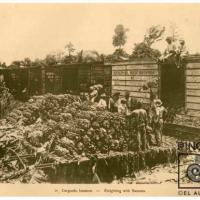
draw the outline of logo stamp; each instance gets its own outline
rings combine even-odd
[[[200,154],[192,153],[178,153],[178,188],[181,189],[200,189]]]

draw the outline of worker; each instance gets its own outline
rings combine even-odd
[[[106,96],[106,94],[104,93],[100,95],[100,99],[96,107],[100,109],[104,109],[103,110],[107,109]]]
[[[161,56],[161,60],[164,61],[168,59],[169,59],[175,55],[176,55],[176,46],[173,41],[172,37],[167,37],[166,39],[167,45],[168,43],[167,47],[164,52],[163,56]]]
[[[90,96],[89,94],[90,98],[90,101],[94,103],[95,102],[98,95],[98,90],[93,86],[91,86],[90,89]]]
[[[188,52],[185,44],[185,40],[181,39],[179,41],[179,45],[176,52],[178,54],[181,56],[184,56],[188,54]]]
[[[188,55],[188,52],[185,44],[185,40],[181,39],[179,41],[179,45],[176,51],[177,57],[177,61],[176,65],[177,63],[177,68],[180,68],[181,64],[181,62],[184,56]]]
[[[90,93],[86,92],[84,94],[86,101],[89,101],[90,99],[89,94]]]
[[[81,91],[80,96],[81,101],[83,101],[83,102],[88,100],[86,95],[83,91],[82,93]]]
[[[118,106],[118,113],[123,114],[127,114],[128,111],[127,104],[126,105],[127,101],[124,97],[123,99],[122,97],[121,102]]]
[[[29,98],[29,96],[27,88],[25,87],[21,92],[21,97],[20,97],[23,102],[24,100],[24,102],[28,100]]]
[[[153,131],[155,134],[155,138],[157,146],[161,146],[162,142],[163,129],[164,119],[165,116],[167,111],[163,105],[162,107],[162,101],[159,99],[155,99],[154,102],[154,113],[152,121]]]
[[[138,147],[138,151],[143,150],[143,151],[147,149],[146,129],[147,125],[148,118],[146,110],[143,109],[143,104],[140,100],[139,102],[138,100],[136,108],[131,114],[134,119],[136,128],[137,139]]]
[[[121,103],[120,94],[120,92],[117,92],[113,94],[113,96],[109,99],[108,108],[111,112],[118,112],[118,107]]]
[[[135,108],[137,101],[133,99],[130,95],[130,93],[131,92],[127,91],[125,93],[126,104],[129,111],[133,111]]]

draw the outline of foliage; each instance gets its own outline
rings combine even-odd
[[[156,42],[161,40],[164,32],[165,31],[165,27],[163,27],[159,25],[155,25],[151,26],[148,30],[147,28],[147,32],[144,37],[144,43],[148,45],[146,46],[152,47],[150,46]]]
[[[72,56],[64,56],[61,61],[62,63],[67,64],[76,62],[77,58],[78,57],[74,56],[70,55]]]
[[[77,56],[77,62],[82,62],[86,63],[93,62],[101,62],[102,60],[102,56],[96,51],[85,50],[85,51],[83,50],[79,52]]]
[[[105,59],[110,62],[119,61],[125,60],[129,59],[129,54],[128,54],[122,49],[116,49],[114,53],[110,55],[105,56]]]
[[[151,48],[152,44],[153,44],[158,41],[162,39],[163,34],[166,28],[159,25],[154,25],[156,26],[151,26],[147,31],[142,42],[138,43],[136,43],[132,54],[131,57],[132,58],[149,58],[157,60],[157,58],[161,56],[161,54],[159,50]]]
[[[140,43],[135,44],[135,46],[133,52],[131,56],[131,58],[147,58],[156,59],[161,56],[161,52],[159,50],[155,49],[153,49],[146,44],[147,43],[142,42]]]
[[[24,66],[31,66],[32,63],[30,58],[26,57],[23,62]]]
[[[114,29],[115,35],[113,37],[113,46],[121,48],[121,46],[125,45],[127,38],[126,31],[127,33],[128,29],[124,28],[124,26],[120,24],[116,26],[115,31]]]
[[[48,54],[44,60],[47,65],[53,65],[57,63],[56,56],[51,54]]]
[[[4,62],[2,63],[0,63],[0,67],[5,68],[7,67],[6,63]]]
[[[66,46],[65,44],[65,48],[68,52],[68,56],[71,56],[71,52],[72,54],[75,50],[74,46],[70,41]]]
[[[15,61],[13,61],[10,66],[15,67],[20,67],[21,63],[21,61],[17,60]]]

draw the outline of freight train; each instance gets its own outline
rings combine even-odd
[[[53,65],[51,66],[43,65],[25,68],[8,68],[0,69],[0,73],[4,80],[7,86],[15,97],[20,97],[23,91],[27,91],[29,96],[36,95],[40,95],[46,93],[51,93],[55,94],[68,93],[78,94],[81,92],[88,92],[91,85],[97,84],[101,84],[104,86],[106,94],[109,96],[116,92],[120,92],[122,96],[127,91],[129,91],[131,96],[141,100],[145,103],[150,103],[151,93],[152,92],[162,100],[165,106],[169,106],[180,107],[184,115],[193,116],[200,116],[200,56],[191,55],[184,58],[180,67],[177,67],[175,63],[166,62],[164,63],[160,63],[150,60],[135,60],[110,63],[99,62],[89,63],[63,64]],[[151,82],[157,83],[150,88],[145,88],[144,86]]]

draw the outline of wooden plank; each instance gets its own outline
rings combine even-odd
[[[124,70],[113,70],[112,72],[112,76],[125,76],[126,75],[126,71]]]
[[[130,95],[130,96],[135,99],[143,102],[144,103],[150,103],[150,99],[148,98],[134,96],[131,92]],[[120,92],[121,97],[124,97],[125,93],[125,91],[122,91],[112,90],[112,94],[114,94],[116,92]]]
[[[188,109],[199,110],[200,112],[200,104],[194,103],[186,103],[186,108]]]
[[[142,59],[142,60],[140,59],[138,60],[130,60],[126,61],[114,62],[106,62],[105,64],[106,66],[113,65],[111,66],[120,65],[140,65],[149,64],[147,65],[157,64],[156,61],[147,59],[146,60]]]
[[[117,90],[132,91],[136,92],[149,93],[149,91],[145,90],[144,89],[143,91],[141,87],[127,86],[113,86],[111,87],[115,90],[116,89]]]
[[[133,81],[119,80],[112,80],[112,85],[115,86],[126,86],[124,85],[128,86],[139,87],[141,88],[146,82],[142,81],[137,81],[131,80]],[[154,88],[159,88],[157,87],[156,87]]]
[[[150,103],[150,99],[145,98],[141,98],[133,96],[130,96],[133,98],[146,104],[149,103]]]
[[[186,95],[193,96],[200,96],[200,90],[196,90],[188,89],[186,91]]]
[[[200,69],[187,69],[186,71],[186,75],[193,76],[200,76]]]
[[[141,87],[147,82],[142,81],[138,81],[132,80],[128,81],[127,79],[126,84],[128,86],[136,86]]]
[[[126,69],[126,65],[115,65],[117,66],[112,66],[112,70],[125,70]]]
[[[143,98],[148,98],[146,99],[150,98],[150,97],[149,93],[134,92],[130,92],[130,96],[138,97]],[[119,92],[123,94],[126,92],[123,90],[112,89],[113,92],[111,93]]]
[[[125,85],[126,83],[126,81],[124,80],[112,80],[112,85]]]
[[[104,66],[92,66],[92,71],[103,71],[104,70]]]
[[[111,78],[111,71],[106,70],[107,71],[104,71],[105,76],[106,75],[109,75]]]
[[[190,116],[199,117],[200,115],[200,111],[198,110],[187,109],[187,115]]]
[[[158,77],[156,76],[139,76],[135,75],[137,76],[112,76],[112,80],[130,80],[145,81],[151,81],[156,79]]]
[[[138,69],[145,69],[150,70],[155,69],[153,70],[158,70],[158,65],[156,64],[144,64],[142,65],[127,65],[127,70]]]
[[[132,68],[131,70],[127,70],[126,73],[126,75],[132,75],[130,76],[134,75],[149,76],[156,75],[157,77],[158,73],[158,70],[150,69],[135,69],[133,70]]]
[[[199,89],[200,91],[200,83],[186,83],[186,88],[189,89]]]
[[[200,76],[194,77],[196,76],[186,76],[186,82],[190,82],[195,83],[196,82],[200,82]]]
[[[124,76],[112,76],[112,80],[123,81],[127,80],[126,79],[126,77]]]
[[[186,65],[186,69],[200,69],[200,63],[189,63]]]
[[[188,96],[186,96],[186,103],[190,102],[193,103],[200,103],[200,97]]]
[[[149,70],[150,68],[150,70],[155,69],[153,70],[158,70],[158,65],[156,64],[140,64],[134,65],[126,64],[124,65],[116,65],[112,66],[112,70],[123,70],[128,69],[126,70],[139,69],[145,69]]]
[[[132,75],[130,76],[134,75],[138,75],[142,76],[140,75],[144,76],[155,75],[157,76],[158,74],[158,70],[152,69],[137,69],[123,70],[119,69],[121,70],[113,70],[112,73],[113,76],[119,76]]]

